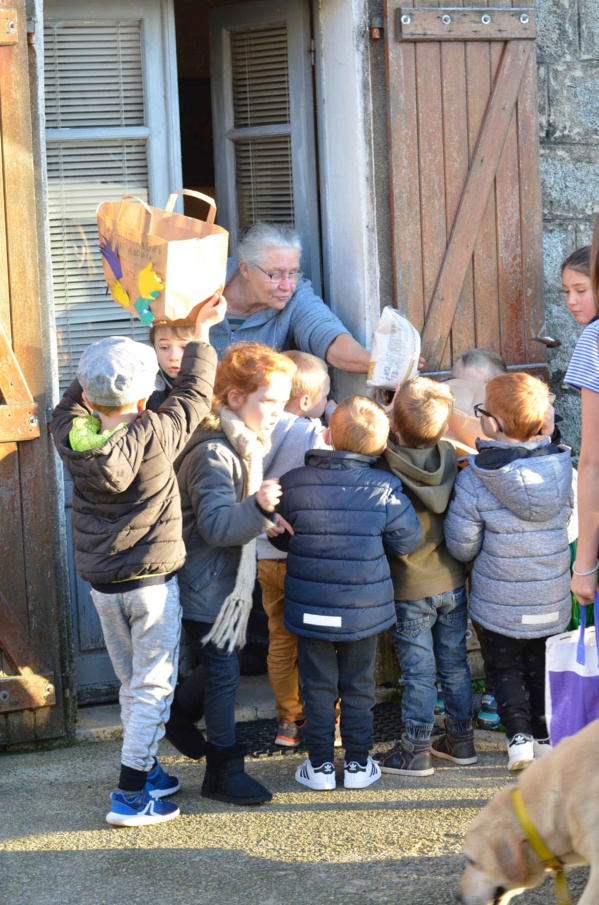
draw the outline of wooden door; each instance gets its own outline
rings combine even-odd
[[[390,167],[396,304],[422,333],[426,371],[447,371],[462,352],[475,346],[500,352],[509,364],[537,371],[545,369],[545,347],[538,338],[544,333],[542,242],[535,45],[535,17],[530,0],[452,0],[451,5],[437,0],[386,0],[386,24]]]
[[[60,615],[57,599],[52,527],[53,458],[45,419],[46,403],[43,367],[43,336],[37,268],[36,215],[29,88],[26,12],[24,0],[0,0],[0,745],[57,737],[65,733],[60,657]]]

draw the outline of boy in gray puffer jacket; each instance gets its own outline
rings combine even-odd
[[[508,770],[519,770],[550,749],[544,712],[545,639],[566,629],[571,612],[568,527],[574,505],[570,450],[538,435],[550,404],[547,386],[539,380],[525,373],[510,373],[495,378],[487,384],[485,404],[474,407],[488,440],[477,440],[478,455],[469,457],[470,466],[459,474],[445,522],[445,537],[448,550],[460,562],[474,561],[470,599],[471,617],[483,627],[499,714],[508,734]]]

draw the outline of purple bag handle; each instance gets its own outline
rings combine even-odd
[[[587,605],[580,605],[580,630],[577,648],[577,663],[581,665],[585,665],[585,640],[586,618]],[[594,601],[594,617],[596,640],[596,644],[598,659],[598,667],[599,665],[599,632],[597,631],[599,612],[599,593],[595,590]]]

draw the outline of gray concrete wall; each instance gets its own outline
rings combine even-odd
[[[563,376],[580,330],[566,309],[561,289],[560,263],[576,247],[590,242],[595,217],[599,211],[599,0],[530,0],[536,9],[543,217],[544,223],[544,257],[547,334],[561,339],[562,345],[558,350],[549,350],[549,363],[552,386],[559,394],[557,410],[565,419],[562,432],[565,440],[578,452],[580,437],[580,405],[578,392],[561,389]],[[392,251],[390,229],[384,45],[386,37],[377,42],[369,42],[373,120],[376,124],[373,145],[377,215],[381,307],[392,300]],[[370,0],[369,6],[371,17],[382,17],[384,0]]]
[[[564,373],[580,330],[567,311],[561,289],[561,262],[572,250],[591,241],[594,220],[599,210],[599,7],[596,0],[535,0],[538,29],[537,49],[538,57],[542,189],[543,194],[545,294],[548,334],[561,340],[562,348],[548,351],[552,384],[560,392],[557,408],[566,418],[563,431],[564,439],[578,452],[580,440],[580,403],[578,391],[560,389]]]

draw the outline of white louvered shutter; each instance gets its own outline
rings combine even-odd
[[[158,129],[152,123],[144,93],[147,77],[144,72],[149,29],[142,8],[137,19],[127,4],[106,0],[98,14],[98,5],[85,8],[89,18],[83,19],[75,4],[54,3],[47,1],[44,35],[46,138],[49,220],[60,386],[61,392],[75,374],[78,360],[89,343],[112,334],[126,335],[141,341],[147,340],[148,329],[110,299],[104,279],[96,225],[96,208],[100,202],[132,195],[148,201],[150,185],[169,181],[150,172],[150,156],[155,170],[168,156],[167,152],[149,154],[149,145]],[[152,67],[157,68],[157,54],[153,54]],[[162,204],[164,197],[152,202]]]
[[[260,219],[293,225],[301,235],[303,247],[302,266],[318,287],[320,280],[318,211],[316,181],[316,155],[314,138],[309,10],[306,0],[256,0],[211,11],[211,74],[213,90],[213,120],[217,197],[220,221],[230,232],[233,251],[239,230]]]
[[[258,28],[231,33],[231,70],[233,109],[236,182],[239,226],[243,227],[259,219],[294,224],[293,184],[293,168],[292,164],[287,41],[287,27],[285,23],[267,28]]]

